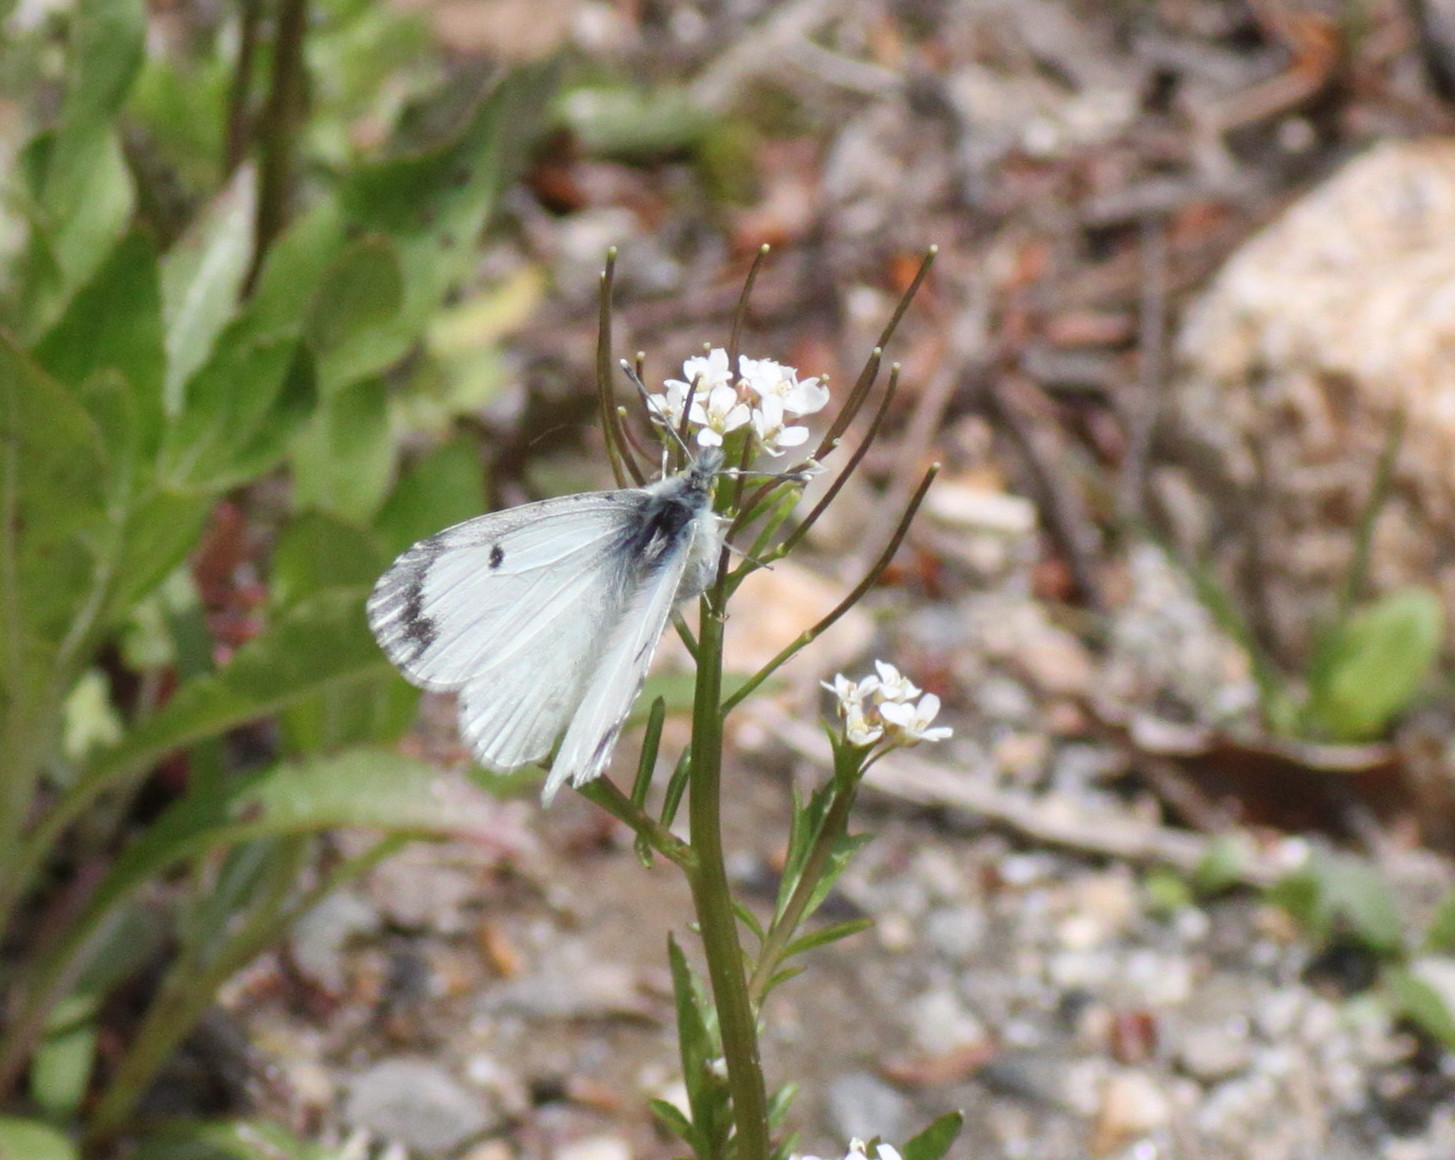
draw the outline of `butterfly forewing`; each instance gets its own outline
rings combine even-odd
[[[432,689],[461,692],[461,730],[484,765],[505,772],[545,757],[568,719],[592,669],[631,598],[614,546],[630,533],[635,492],[613,492],[566,497],[469,520],[415,545],[382,577],[368,603],[370,625],[390,660],[415,684]]]

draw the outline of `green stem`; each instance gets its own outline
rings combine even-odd
[[[253,261],[246,283],[249,294],[258,279],[266,254],[288,220],[293,189],[297,143],[305,111],[307,88],[304,47],[308,23],[308,0],[281,0],[274,40],[270,90],[258,130],[261,154]]]
[[[840,788],[825,817],[812,849],[802,868],[799,878],[787,903],[767,934],[756,966],[748,984],[749,999],[755,1007],[762,1003],[769,983],[779,967],[782,955],[794,938],[820,880],[837,844],[847,832],[849,818],[857,793],[859,778],[857,774],[846,781],[837,779]]]
[[[737,1160],[766,1160],[770,1150],[767,1102],[753,1005],[750,1000],[723,850],[721,824],[722,692],[722,662],[724,623],[719,605],[704,597],[699,632],[700,651],[695,692],[689,812],[691,840],[698,862],[689,879],[718,1017],[732,1101],[737,1143]]]
[[[684,843],[669,830],[644,812],[612,782],[602,777],[579,788],[579,792],[603,810],[633,830],[635,834],[663,856],[690,873],[695,869],[697,860],[691,847]]]

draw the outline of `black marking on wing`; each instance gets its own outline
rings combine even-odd
[[[421,542],[410,554],[413,558],[409,560],[409,573],[403,593],[402,636],[412,648],[407,663],[414,663],[428,650],[438,637],[438,624],[424,610],[424,585],[431,566],[443,549],[442,536],[436,536]]]
[[[491,570],[495,570],[499,568],[504,561],[505,555],[503,548],[497,543],[491,546],[488,565]]]

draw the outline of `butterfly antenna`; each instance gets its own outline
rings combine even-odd
[[[687,462],[691,462],[693,458],[690,449],[685,441],[672,424],[661,421],[661,417],[651,395],[636,369],[627,360],[623,359],[618,363],[636,388],[650,417],[663,429],[667,431]],[[690,409],[693,391],[696,385],[694,381],[684,402],[684,415]]]

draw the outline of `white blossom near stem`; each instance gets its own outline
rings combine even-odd
[[[831,392],[817,376],[799,381],[796,369],[771,360],[739,356],[739,374],[733,375],[726,350],[714,348],[684,361],[681,379],[665,379],[663,392],[649,396],[648,403],[655,419],[666,426],[681,426],[685,411],[688,425],[696,429],[696,440],[700,446],[722,446],[728,434],[748,426],[759,449],[775,457],[806,443],[811,435],[807,427],[790,424],[789,419],[819,411],[827,404]]]
[[[921,694],[922,690],[906,677],[893,665],[876,659],[874,663],[879,677],[876,691],[877,699],[882,702],[908,702]]]
[[[809,429],[804,426],[785,426],[785,414],[782,402],[775,395],[759,399],[757,406],[752,409],[751,420],[759,443],[764,451],[771,456],[780,456],[789,448],[802,445],[809,439]]]
[[[942,704],[935,694],[925,694],[893,665],[875,660],[876,674],[854,681],[838,673],[832,682],[820,683],[836,697],[838,715],[844,720],[844,738],[854,746],[867,747],[881,740],[886,741],[886,749],[908,747],[924,742],[937,742],[953,735],[951,727],[932,725]]]
[[[940,710],[940,699],[933,693],[923,695],[917,704],[895,701],[885,701],[878,706],[878,712],[885,724],[891,744],[908,747],[924,741],[936,742],[952,736],[953,730],[946,726],[930,726]]]
[[[760,400],[778,399],[785,413],[796,417],[815,413],[823,408],[829,400],[830,392],[817,376],[799,381],[796,368],[784,366],[773,360],[751,358],[740,355],[739,368],[741,380]]]
[[[734,388],[728,385],[719,385],[711,388],[703,402],[703,392],[699,388],[691,407],[690,420],[700,426],[697,436],[698,443],[703,446],[721,446],[726,435],[750,423],[753,416],[749,406],[740,400]]]

